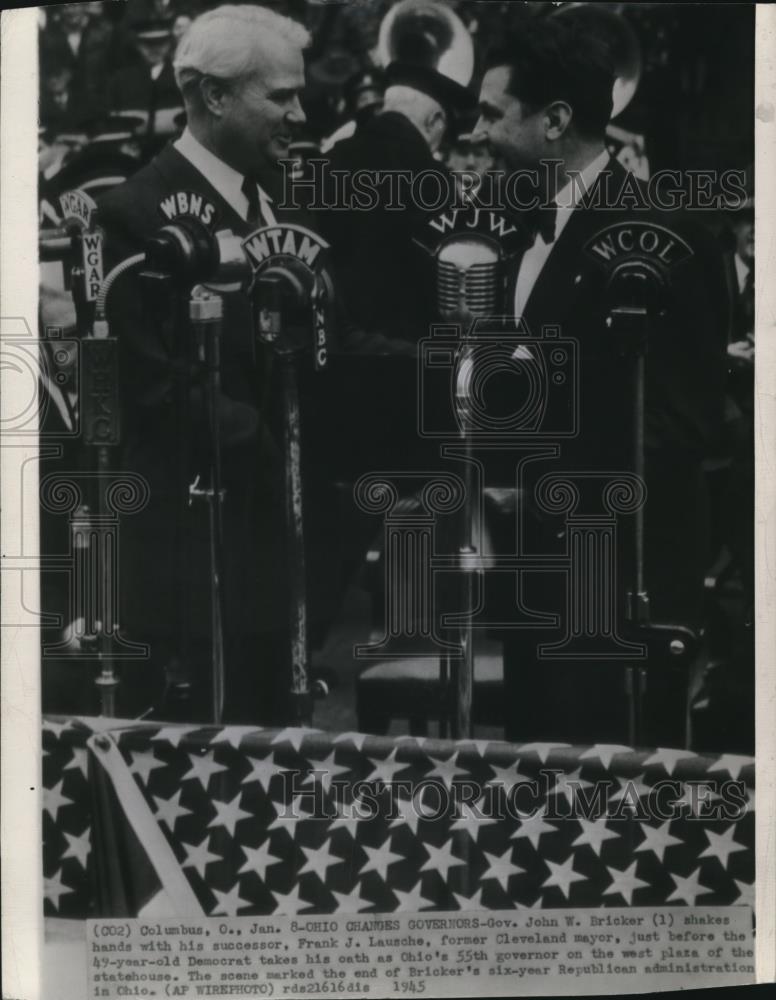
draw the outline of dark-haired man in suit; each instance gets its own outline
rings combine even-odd
[[[670,286],[658,315],[652,317],[646,356],[645,452],[647,484],[645,570],[653,621],[699,623],[706,553],[701,461],[718,429],[724,386],[724,332],[726,309],[721,263],[710,239],[678,218],[650,209],[637,182],[607,152],[604,133],[612,111],[613,69],[606,48],[563,17],[535,21],[492,56],[481,89],[478,129],[509,168],[537,171],[535,228],[508,284],[507,308],[537,339],[548,324],[579,343],[579,428],[576,437],[562,443],[560,457],[541,471],[612,471],[632,469],[632,420],[634,386],[631,363],[624,359],[607,326],[606,272],[586,249],[595,235],[622,221],[665,226],[688,241],[692,253],[671,269]],[[508,631],[504,662],[509,737],[623,741],[626,731],[622,665],[591,662],[553,662],[537,658],[537,644],[561,639],[559,632]],[[685,687],[662,663],[650,670],[650,721],[645,738],[673,744],[683,738]],[[526,593],[540,610],[563,614],[563,582],[557,573],[529,574]],[[563,525],[545,523],[548,547]],[[619,581],[621,610],[626,582]],[[632,582],[632,562],[622,566]],[[547,393],[562,391],[548,384]]]
[[[226,5],[203,14],[193,24],[175,54],[175,74],[185,102],[188,125],[182,136],[128,181],[98,203],[111,264],[142,248],[145,239],[177,214],[194,214],[213,231],[230,228],[240,238],[262,225],[301,220],[277,209],[278,160],[285,157],[297,127],[306,120],[299,101],[304,82],[303,52],[309,37],[302,26],[263,7]],[[143,290],[134,274],[126,276],[112,293],[107,315],[120,339],[125,432],[121,467],[144,475],[150,486],[149,508],[129,520],[122,538],[122,625],[127,632],[151,643],[153,659],[166,666],[173,682],[188,674],[201,698],[185,711],[208,716],[210,570],[206,511],[186,510],[180,494],[179,386],[187,361],[142,311]],[[287,607],[280,444],[272,414],[280,401],[270,393],[272,358],[255,340],[248,297],[237,292],[225,294],[221,355],[220,442],[223,461],[227,688],[225,717],[228,721],[279,722],[287,716]],[[207,421],[201,392],[191,391],[184,434],[191,442],[190,481],[206,468]],[[184,616],[188,623],[190,646],[184,654],[179,637]]]

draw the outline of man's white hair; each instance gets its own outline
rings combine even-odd
[[[394,111],[402,113],[418,127],[422,127],[429,115],[436,111],[444,111],[441,105],[432,97],[412,87],[401,84],[396,84],[388,87],[384,95],[383,112]]]
[[[175,79],[182,91],[191,80],[206,75],[226,80],[237,80],[251,75],[258,69],[268,46],[281,41],[300,49],[306,48],[310,41],[309,33],[301,24],[264,7],[227,4],[208,11],[195,19],[180,41],[174,59]]]

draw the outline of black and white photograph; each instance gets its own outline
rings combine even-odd
[[[138,997],[511,996],[639,993],[773,980],[773,862],[759,860],[774,812],[761,767],[773,762],[773,505],[764,471],[773,468],[773,300],[766,297],[776,231],[767,149],[774,146],[773,18],[757,3],[557,3],[492,0],[109,0],[6,10],[2,16],[2,451],[3,835],[24,839],[32,864],[3,876],[5,995],[23,1000]]]

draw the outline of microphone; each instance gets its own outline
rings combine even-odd
[[[308,338],[311,319],[314,361],[316,370],[324,368],[327,362],[328,340],[327,328],[331,320],[334,291],[327,264],[328,243],[313,231],[297,224],[279,223],[258,229],[244,239],[241,244],[253,274],[258,311],[258,333],[264,341],[275,344],[281,353],[289,354],[302,347],[304,342],[294,335],[293,323],[287,321],[294,312],[302,320],[296,327],[302,338]]]
[[[627,221],[613,224],[594,234],[584,246],[584,253],[592,264],[604,272],[608,296],[611,303],[622,306],[635,305],[656,308],[671,286],[674,270],[695,254],[691,247],[681,235],[663,225],[649,221]]]
[[[606,332],[614,352],[630,365],[631,470],[639,479],[644,480],[646,472],[645,416],[646,412],[646,359],[654,323],[667,308],[674,270],[695,253],[692,248],[677,232],[651,220],[625,220],[606,227],[592,236],[583,247],[587,257],[603,273]],[[627,591],[629,618],[641,627],[650,624],[649,596],[645,578],[646,553],[644,508],[640,506],[634,513],[633,534],[632,579]]]
[[[261,288],[264,283],[275,285],[280,296],[286,299],[289,305],[305,308],[310,305],[316,275],[298,261],[291,259],[269,259],[257,279],[257,288]]]
[[[670,283],[670,275],[664,270],[659,269],[648,257],[633,257],[616,265],[607,276],[606,295],[610,308],[627,309],[642,308],[652,315],[661,307]]]
[[[433,257],[435,268],[437,309],[441,320],[460,323],[462,319],[491,319],[503,321],[505,277],[508,262],[524,250],[524,232],[499,210],[485,210],[471,198],[463,209],[451,206],[429,220],[415,232],[412,242]]]
[[[69,258],[73,251],[73,237],[79,235],[80,229],[74,225],[43,230],[39,234],[39,258],[41,262],[63,261]]]
[[[182,217],[162,227],[146,240],[144,247],[145,263],[149,269],[159,271],[178,279],[196,283],[208,277],[216,270],[219,260],[219,254],[216,240],[204,224],[192,217]]]
[[[71,258],[75,259],[79,258],[79,240],[90,234],[94,235],[92,223],[86,224],[78,217],[65,218],[61,226],[39,230],[38,250],[40,262],[65,261]]]
[[[231,292],[247,289],[252,283],[253,273],[241,239],[229,228],[213,233],[204,224],[194,217],[181,217],[164,226],[147,239],[144,249],[147,268],[161,272],[184,284],[204,284],[214,292]]]
[[[45,262],[66,260],[71,254],[77,256],[77,238],[86,232],[93,232],[96,204],[90,196],[78,188],[62,193],[59,199],[60,208],[62,213],[62,224],[56,228],[44,229],[39,232],[39,256],[41,261]]]
[[[141,251],[126,258],[115,265],[101,283],[95,309],[95,336],[107,337],[106,309],[110,293],[116,282],[124,274],[143,265],[145,276],[157,274],[168,276],[182,284],[193,285],[205,280],[217,269],[220,259],[220,246],[216,238],[205,225],[192,217],[182,217],[162,227],[146,239]]]
[[[298,365],[294,362],[312,331],[315,370],[323,369],[327,362],[327,316],[333,293],[325,261],[329,245],[313,231],[299,225],[282,222],[260,228],[246,237],[242,245],[253,272],[258,319],[258,335],[264,343],[271,345],[279,359],[285,415],[283,423],[283,440],[285,487],[285,517],[289,575],[289,597],[288,620],[290,635],[291,690],[295,714],[302,718],[308,717],[310,698],[304,529],[304,509],[301,460],[303,444],[301,430],[303,415],[300,399]]]
[[[483,237],[465,236],[456,236],[444,243],[438,251],[436,277],[437,305],[440,316],[446,320],[452,320],[463,315],[468,315],[474,318],[485,318],[500,312],[503,281],[503,266],[500,250],[494,242]]]
[[[584,251],[591,262],[603,272],[605,292],[604,297],[608,314],[606,325],[618,353],[624,356],[643,354],[647,347],[648,324],[666,307],[673,280],[673,270],[694,254],[692,248],[678,233],[652,221],[629,221],[612,224],[596,233],[585,245]]]

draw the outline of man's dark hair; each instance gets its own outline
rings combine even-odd
[[[511,76],[508,92],[519,99],[533,112],[556,100],[562,100],[573,109],[572,126],[584,137],[601,137],[612,114],[612,92],[615,76],[614,67],[608,47],[592,34],[589,29],[562,17],[546,17],[528,22],[489,55],[488,67],[510,66]]]

